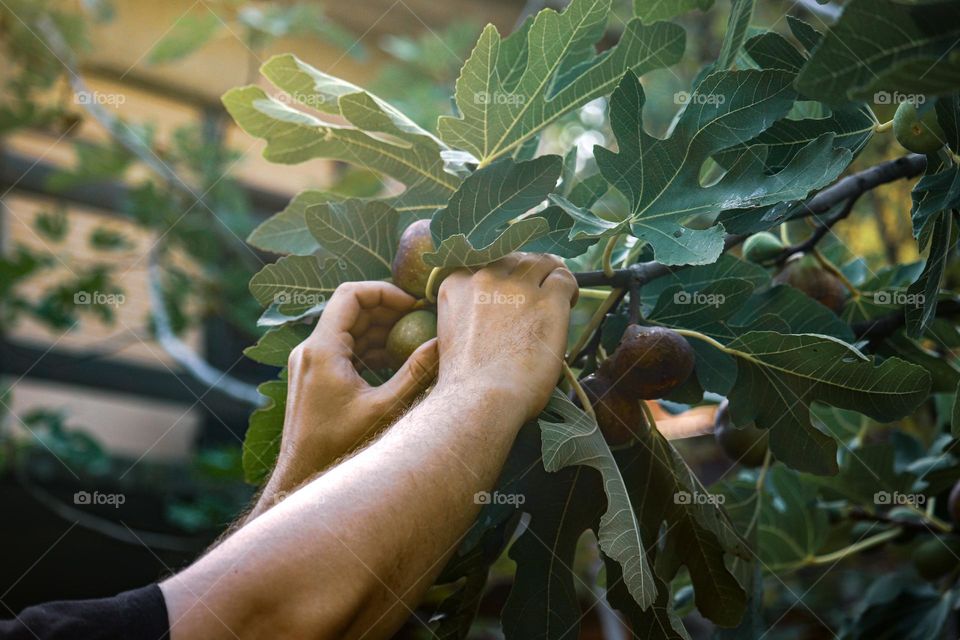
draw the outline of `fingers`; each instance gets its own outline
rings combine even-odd
[[[571,307],[575,306],[579,298],[579,286],[574,275],[565,267],[555,269],[549,273],[542,283],[541,288],[547,291],[555,292],[564,299],[569,301]]]
[[[333,352],[348,355],[354,351],[355,339],[367,332],[371,325],[390,324],[400,315],[411,308],[415,302],[414,298],[396,286],[385,282],[354,282],[346,283],[338,287],[324,309],[320,319],[309,339],[312,342],[321,343]]]
[[[370,392],[381,407],[385,415],[392,415],[403,410],[428,388],[436,377],[439,365],[439,354],[437,338],[426,342],[413,352],[401,368],[387,381],[378,387],[373,388]]]

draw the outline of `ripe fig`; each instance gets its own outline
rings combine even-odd
[[[684,383],[693,371],[695,363],[695,353],[685,339],[673,330],[662,327],[651,327],[632,324],[627,327],[614,353],[601,364],[599,373],[611,382],[618,392],[627,397],[645,399],[661,398]]]
[[[437,318],[433,312],[425,310],[417,310],[407,314],[397,321],[387,336],[386,349],[390,366],[395,369],[399,368],[419,346],[437,336]]]
[[[811,256],[804,255],[788,262],[780,273],[775,276],[774,282],[789,285],[801,291],[810,297],[839,314],[844,307],[848,293],[846,288],[838,278],[826,270]]]
[[[772,260],[778,256],[784,248],[782,243],[778,237],[769,232],[760,232],[750,236],[745,240],[742,252],[745,260],[755,263],[762,263]]]
[[[928,109],[921,117],[915,104],[911,102],[902,102],[894,115],[893,128],[896,139],[903,147],[913,152],[927,154],[934,153],[944,146],[946,137],[944,132],[937,119],[936,110],[932,108]]]
[[[400,238],[397,251],[392,264],[393,283],[417,298],[424,298],[427,281],[432,268],[423,261],[423,254],[435,251],[430,229],[430,219],[417,220],[406,228]]]
[[[933,537],[923,541],[914,550],[912,556],[913,563],[919,575],[924,579],[932,582],[944,577],[960,565],[960,537],[949,535],[940,537]]]
[[[729,458],[744,466],[754,468],[763,464],[768,448],[769,435],[768,430],[759,428],[752,424],[742,428],[737,428],[732,425],[729,413],[729,402],[725,399],[718,408],[715,418],[714,436],[717,443]]]
[[[604,376],[591,375],[579,381],[592,405],[601,431],[609,445],[625,444],[639,435],[648,427],[645,415],[639,404],[640,400],[628,397],[616,391]],[[577,406],[581,405],[577,399]]]
[[[952,520],[960,528],[960,480],[953,487],[949,495],[948,502],[948,510]]]

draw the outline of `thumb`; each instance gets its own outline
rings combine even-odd
[[[404,409],[418,397],[435,379],[438,371],[439,357],[437,339],[433,338],[423,344],[414,351],[402,366],[391,378],[375,389],[375,393],[379,402],[397,411]]]

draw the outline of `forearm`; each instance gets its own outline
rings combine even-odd
[[[435,578],[478,512],[473,494],[493,486],[523,418],[498,391],[477,395],[438,389],[368,447],[316,479],[238,532],[194,566],[164,585],[182,615],[192,593],[200,594],[215,582],[220,582],[174,629],[174,639],[195,637],[189,631],[209,633],[216,618],[254,638],[261,634],[276,637],[276,629],[256,613],[270,612],[269,618],[297,620],[298,629],[316,637],[387,637],[396,629]]]

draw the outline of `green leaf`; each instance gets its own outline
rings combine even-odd
[[[954,438],[960,437],[960,386],[959,384],[954,397],[954,400],[951,421],[951,433]]]
[[[857,608],[856,614],[845,630],[844,637],[853,640],[873,640],[879,638],[895,638],[899,640],[926,640],[945,636],[944,628],[958,600],[958,592],[951,588],[942,593],[929,584],[913,582],[903,572],[880,576],[872,582]]]
[[[287,99],[270,97],[259,87],[251,86],[233,89],[223,96],[223,102],[230,114],[248,134],[267,140],[264,156],[272,162],[297,163],[316,158],[326,158],[350,163],[392,177],[406,186],[406,191],[389,202],[399,211],[431,211],[442,207],[459,184],[460,179],[445,170],[441,154],[448,149],[445,145],[386,102],[352,84],[321,72],[291,55],[281,55],[272,58],[260,68],[264,76],[286,93]],[[335,124],[293,107],[290,102],[345,119],[348,124]]]
[[[896,448],[888,443],[875,445],[870,445],[847,451],[838,475],[831,477],[809,477],[804,480],[823,487],[824,495],[829,499],[842,499],[874,510],[878,504],[895,504],[895,494],[907,493],[916,478],[911,473],[899,473],[895,467]]]
[[[656,592],[650,567],[647,563],[640,527],[624,478],[595,421],[569,401],[559,390],[555,390],[540,420],[544,468],[551,473],[572,466],[585,465],[594,468],[601,474],[607,498],[607,508],[600,520],[598,539],[602,551],[621,565],[625,584],[630,594],[642,608],[646,609],[655,602]]]
[[[607,598],[611,605],[623,613],[629,621],[634,638],[656,638],[666,640],[691,640],[678,614],[673,610],[670,586],[654,573],[654,578],[657,589],[657,598],[651,607],[645,610],[641,609],[631,597],[623,585],[622,572],[619,565],[604,555],[607,580]]]
[[[956,93],[948,96],[942,96],[938,98],[935,106],[938,122],[944,130],[946,143],[954,153],[960,153],[960,94]]]
[[[724,253],[717,261],[711,264],[686,268],[673,272],[669,278],[659,278],[648,283],[642,288],[641,299],[645,308],[652,309],[664,291],[677,284],[687,293],[698,292],[720,279],[740,279],[748,282],[758,289],[770,282],[770,277],[765,269],[757,265],[738,258],[729,253]]]
[[[435,214],[431,223],[431,229],[437,252],[424,254],[424,261],[431,266],[467,266],[487,264],[550,232],[550,224],[546,218],[536,215],[511,223],[516,218],[544,201],[557,182],[561,169],[561,158],[557,156],[543,156],[530,161],[518,162],[508,158],[478,170],[468,177],[452,197],[446,207]]]
[[[892,94],[914,93],[935,95],[955,91],[960,82],[960,57],[956,50],[956,43],[960,36],[960,5],[952,2],[930,2],[911,5],[891,0],[851,0],[845,7],[842,15],[826,34],[798,76],[797,89],[813,98],[836,104],[852,99],[873,99],[879,102],[890,103]]]
[[[326,192],[315,190],[306,190],[297,194],[284,210],[275,214],[260,224],[247,238],[248,243],[262,250],[280,254],[310,255],[320,250],[318,243],[309,232],[305,218],[305,213],[308,208],[331,200],[333,196]]]
[[[827,134],[805,146],[781,172],[769,175],[764,172],[764,157],[751,153],[743,154],[719,181],[702,188],[699,181],[702,160],[718,151],[748,141],[766,129],[790,110],[796,97],[791,87],[792,74],[779,70],[750,70],[713,73],[705,78],[691,96],[669,139],[657,139],[643,130],[642,111],[646,96],[637,78],[627,73],[611,99],[611,124],[620,147],[617,154],[601,147],[595,149],[596,160],[603,176],[630,200],[630,223],[635,236],[650,243],[659,262],[670,265],[708,264],[716,260],[723,248],[724,229],[717,225],[702,230],[684,226],[693,216],[731,209],[759,207],[806,197],[810,191],[832,181],[849,162],[850,151],[833,148],[833,135]]]
[[[626,70],[641,74],[679,62],[684,48],[684,30],[677,25],[661,22],[647,27],[636,18],[627,23],[617,45],[598,56],[593,45],[603,36],[612,0],[573,0],[562,13],[547,8],[527,21],[514,33],[503,40],[493,25],[487,26],[457,79],[455,97],[460,117],[441,117],[438,125],[441,138],[450,146],[472,153],[481,167],[512,153],[528,139],[569,111],[610,92]]]
[[[258,341],[255,345],[245,348],[243,353],[249,358],[261,363],[274,366],[286,366],[290,352],[308,336],[312,330],[311,326],[304,324],[288,324],[267,331]]]
[[[786,335],[764,331],[753,331],[738,337],[729,343],[725,351],[737,358],[738,379],[729,395],[732,421],[738,427],[754,422],[758,427],[770,429],[770,449],[777,459],[795,469],[822,474],[836,473],[836,441],[811,425],[809,405],[816,400],[836,407],[858,411],[878,421],[889,421],[907,416],[925,399],[930,387],[930,375],[923,369],[893,357],[877,366],[857,350],[837,339],[813,334]]]
[[[941,282],[943,278],[949,254],[956,241],[956,236],[952,223],[952,212],[945,210],[928,223],[931,229],[928,242],[929,250],[923,271],[917,280],[908,288],[904,308],[907,335],[914,338],[919,338],[935,317]]]
[[[259,385],[258,391],[268,399],[267,404],[251,413],[249,425],[243,445],[242,462],[245,480],[252,484],[261,484],[266,480],[274,465],[279,454],[280,442],[282,433],[287,391],[287,382],[283,380],[272,380]]]
[[[668,20],[684,13],[694,10],[706,12],[713,6],[715,0],[658,0],[654,2],[647,0],[633,0],[634,15],[647,24],[662,20]]]
[[[718,70],[726,70],[732,66],[747,34],[750,21],[753,15],[755,0],[731,0],[731,11],[728,21],[727,28],[718,59],[713,67]]]
[[[287,315],[294,315],[324,304],[336,288],[344,282],[372,279],[377,279],[382,271],[378,268],[374,274],[369,274],[360,269],[353,263],[341,261],[334,258],[323,260],[314,256],[287,256],[265,267],[250,279],[250,291],[262,305],[277,304],[279,311]]]
[[[340,202],[333,201],[315,205],[307,209],[305,216],[308,228],[321,247],[335,258],[339,264],[346,265],[350,272],[363,273],[366,280],[384,279],[391,276],[391,264],[397,248],[399,237],[397,212],[383,201],[350,199]]]
[[[828,528],[827,514],[816,505],[817,491],[816,485],[804,481],[800,475],[777,465],[768,472],[758,526],[757,537],[759,559],[765,567],[782,570],[796,563],[801,563],[814,556],[824,543]]]
[[[913,223],[914,237],[919,237],[922,229],[930,222],[932,218],[944,210],[960,208],[960,166],[954,166],[937,173],[929,173],[919,180],[914,187],[911,194],[912,202],[911,216]]]
[[[207,9],[197,12],[192,12],[178,19],[162,39],[151,49],[148,59],[150,64],[158,64],[172,62],[180,59],[199,49],[213,37],[224,23],[212,10]]]

